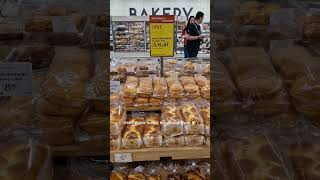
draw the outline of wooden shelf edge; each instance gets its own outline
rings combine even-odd
[[[205,159],[210,158],[210,148],[206,146],[201,146],[203,147],[171,147],[155,148],[135,149],[131,149],[112,151],[110,153],[110,158],[111,162],[115,162],[115,154],[127,153],[131,153],[132,161],[157,161],[161,159],[159,158],[163,158],[168,157],[174,159],[172,160],[191,159]]]

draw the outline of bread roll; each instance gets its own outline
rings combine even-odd
[[[168,88],[167,83],[165,79],[166,78],[160,77],[154,77],[153,81],[154,93],[154,97],[161,98],[167,97],[168,93]]]
[[[137,92],[140,98],[141,97],[151,97],[153,94],[153,79],[150,77],[141,77],[139,80],[140,82]]]
[[[150,105],[154,107],[161,107],[162,104],[162,100],[157,98],[150,98]]]
[[[119,105],[120,106],[111,106],[110,109],[110,134],[113,135],[120,135],[126,119],[126,112],[124,108],[123,107]]]
[[[199,86],[200,87],[202,87],[206,85],[210,84],[210,81],[204,76],[200,74],[195,74],[194,77],[194,79]]]
[[[145,117],[146,121],[146,125],[145,125],[143,134],[143,139],[145,147],[160,147],[162,139],[160,125],[160,115],[156,114],[150,114]]]
[[[110,180],[126,180],[126,175],[124,173],[116,172],[112,172],[110,176]]]
[[[119,150],[121,147],[121,136],[119,135],[110,135],[110,150],[112,151]]]
[[[184,146],[185,144],[185,137],[183,135],[179,135],[177,136],[163,136],[163,146],[168,147],[177,147]]]
[[[204,176],[201,172],[199,168],[197,168],[193,169],[187,170],[187,178],[190,180],[206,180]]]
[[[137,77],[132,76],[128,76],[127,79],[126,83],[124,84],[123,89],[124,96],[130,98],[134,98],[137,94],[138,85],[139,81]]]
[[[181,116],[179,107],[169,104],[171,105],[165,105],[162,107],[161,116],[161,125],[163,134],[169,136],[175,136],[183,134],[183,130],[184,124],[183,120]]]
[[[203,119],[201,114],[197,107],[193,104],[186,104],[188,103],[184,104],[180,107],[181,114],[183,118],[185,124],[184,126],[184,130],[185,134],[196,135],[200,135],[205,133],[203,132],[205,132]]]

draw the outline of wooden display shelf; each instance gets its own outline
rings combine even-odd
[[[172,158],[172,160],[191,159],[203,159],[210,158],[210,148],[206,146],[198,147],[188,147],[184,146],[186,147],[166,147],[156,148],[134,149],[129,149],[123,150],[111,151],[110,156],[111,163],[115,161],[115,155],[118,154],[131,154],[132,161],[157,161],[161,159],[159,158]]]
[[[125,109],[127,110],[125,111],[160,111],[161,109],[161,107],[142,107],[144,108],[140,107],[130,107]]]

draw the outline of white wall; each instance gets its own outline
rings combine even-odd
[[[148,15],[151,15],[152,11],[152,8],[160,8],[160,9],[157,14],[158,15],[162,15],[163,13],[163,8],[170,8],[172,9],[165,11],[167,12],[171,14],[169,15],[173,15],[174,8],[179,8],[181,11],[182,15],[180,16],[185,17],[185,12],[184,14],[183,8],[185,8],[187,12],[192,8],[191,15],[195,16],[195,15],[197,11],[201,11],[205,14],[205,18],[204,22],[209,22],[210,18],[210,0],[111,0],[110,2],[110,6],[111,16],[128,16],[130,15],[129,10],[129,8],[135,8],[137,11],[137,15],[141,15],[143,9],[144,7]]]

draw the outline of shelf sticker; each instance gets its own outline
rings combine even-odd
[[[119,93],[120,91],[120,81],[110,81],[110,92],[113,93]]]
[[[31,96],[32,94],[32,64],[28,62],[13,62],[11,63],[0,63],[0,96]]]
[[[131,153],[116,153],[115,156],[115,162],[118,163],[123,163],[132,162],[132,158]]]
[[[167,15],[169,16],[150,16],[150,56],[153,57],[173,57],[174,55],[174,17],[176,16]]]

